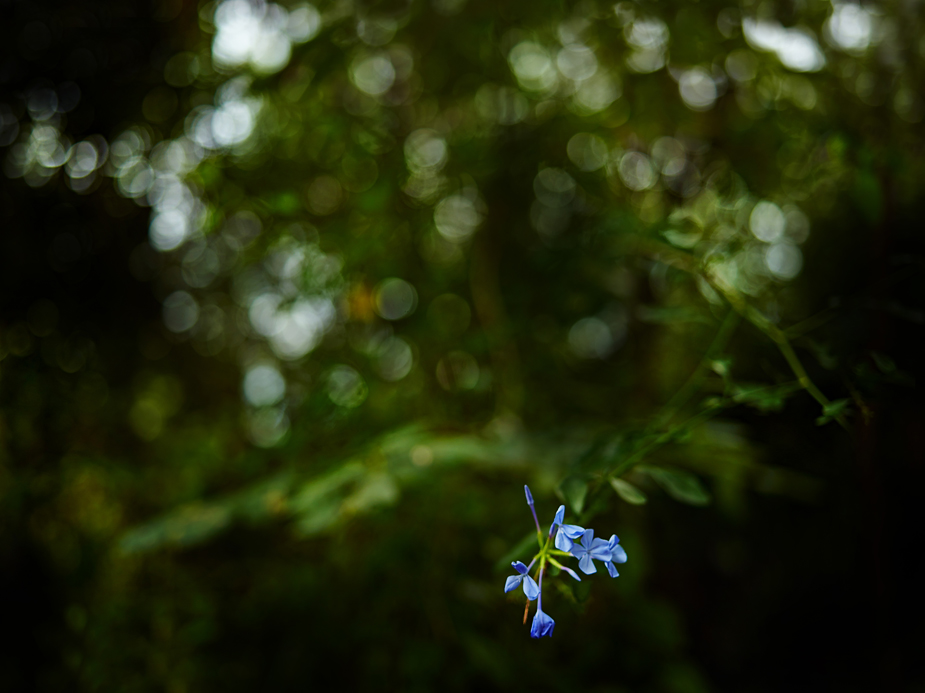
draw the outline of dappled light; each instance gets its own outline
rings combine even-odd
[[[149,5],[77,0],[66,7],[8,2],[0,92],[0,561],[20,642],[0,657],[9,690],[288,691],[309,687],[381,690],[779,691],[793,686],[854,691],[916,691],[923,685],[915,641],[904,632],[920,610],[921,571],[907,555],[915,539],[915,492],[923,484],[916,377],[922,324],[925,15],[915,2],[521,2],[434,0],[400,3],[282,0],[157,1]]]

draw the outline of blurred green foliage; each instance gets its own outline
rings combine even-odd
[[[921,408],[914,389],[922,334],[923,16],[918,4],[805,2],[432,2],[287,4],[161,1],[144,10],[96,0],[59,7],[10,2],[3,40],[17,51],[1,68],[0,142],[3,146],[3,299],[0,320],[0,566],[22,641],[0,656],[0,675],[16,690],[155,691],[301,690],[313,686],[371,690],[576,689],[600,691],[916,690],[925,684],[899,603],[919,614],[921,560],[905,558],[910,503],[922,481]],[[558,622],[553,640],[531,642],[515,596],[502,594],[503,575],[535,540],[520,488],[530,483],[546,523],[559,501],[604,536],[618,532],[630,558],[618,579],[547,582],[546,608]]]

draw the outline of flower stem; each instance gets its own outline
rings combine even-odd
[[[542,532],[535,509],[534,505],[530,504],[529,506],[531,510],[535,523],[536,524],[538,543],[541,548],[543,544]]]

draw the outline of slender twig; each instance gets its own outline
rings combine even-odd
[[[592,515],[589,510],[593,505],[589,502],[605,482],[618,478],[642,462],[646,458],[657,450],[677,437],[683,431],[692,429],[717,415],[721,410],[739,404],[735,396],[727,396],[716,400],[699,412],[658,435],[653,437],[628,457],[612,469],[603,472],[589,489],[586,500],[589,511],[582,514],[579,519],[579,523],[585,523]],[[781,388],[777,384],[757,389],[752,393],[754,394]]]
[[[770,338],[779,349],[800,384],[822,407],[824,412],[831,403],[811,379],[794,351],[786,334],[759,311],[749,304],[746,299],[733,288],[717,280],[702,270],[698,259],[694,256],[652,239],[637,241],[637,248],[647,249],[652,253],[670,261],[669,263],[704,279],[711,287],[725,298],[732,308]],[[846,430],[850,430],[845,417],[841,413],[833,418]]]
[[[738,323],[739,315],[736,311],[730,309],[724,319],[712,343],[690,377],[662,408],[660,412],[654,419],[653,428],[657,429],[665,426],[684,405],[697,391],[701,386],[715,359],[724,350]]]

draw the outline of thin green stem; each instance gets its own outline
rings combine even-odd
[[[831,402],[813,382],[795,353],[786,334],[746,301],[734,288],[725,285],[703,271],[698,258],[666,244],[649,239],[637,239],[637,249],[643,249],[669,260],[671,264],[687,272],[701,277],[716,291],[725,298],[732,308],[770,338],[778,347],[801,386],[825,409]],[[846,419],[842,414],[834,418],[845,430],[849,430]]]
[[[732,398],[723,398],[697,414],[687,419],[648,441],[614,468],[603,472],[595,481],[589,489],[585,504],[591,509],[592,505],[590,501],[605,482],[622,475],[641,462],[650,454],[676,437],[679,432],[692,428],[708,420],[717,414],[720,410],[735,403]],[[579,523],[584,525],[591,517],[590,512],[584,512],[579,519]]]
[[[693,396],[702,385],[710,368],[712,363],[725,348],[739,322],[739,314],[734,310],[729,310],[722,323],[713,341],[708,348],[704,356],[689,378],[662,408],[660,413],[656,417],[652,427],[657,429],[667,425],[682,406]]]
[[[732,401],[728,399],[723,399],[661,434],[646,444],[619,464],[605,475],[605,478],[618,477],[640,462],[653,451],[671,441],[681,431],[692,428],[710,419]]]

